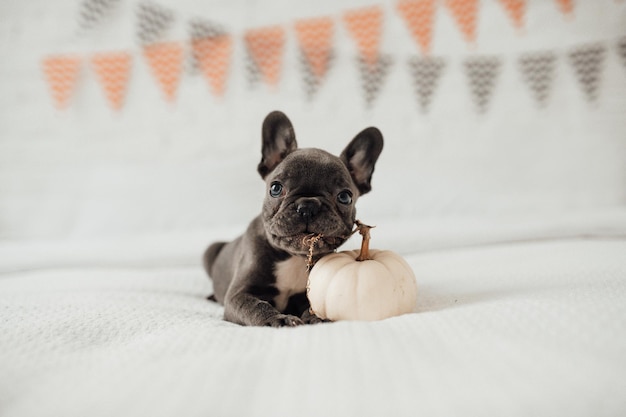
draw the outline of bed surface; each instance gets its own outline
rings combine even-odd
[[[284,329],[242,327],[221,321],[222,307],[205,300],[212,286],[199,266],[150,267],[131,265],[53,267],[16,271],[5,270],[0,279],[0,369],[0,415],[5,416],[171,416],[332,415],[525,416],[617,416],[626,413],[626,319],[626,240],[597,238],[503,244],[416,253],[405,256],[418,276],[419,299],[416,313],[377,322],[342,322]]]

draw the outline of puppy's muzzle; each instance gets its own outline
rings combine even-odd
[[[302,220],[307,224],[313,220],[320,210],[322,205],[320,201],[316,198],[310,197],[303,197],[296,200],[295,205],[296,211],[300,216]]]

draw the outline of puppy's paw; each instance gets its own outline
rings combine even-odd
[[[313,324],[326,323],[333,322],[330,320],[321,318],[308,310],[303,313],[301,317],[302,321],[306,324]]]
[[[277,314],[266,321],[265,325],[272,327],[293,327],[305,324],[301,319],[293,315]]]

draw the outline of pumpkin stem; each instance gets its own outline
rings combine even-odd
[[[356,229],[362,237],[361,249],[359,255],[356,259],[356,261],[360,261],[371,260],[369,252],[370,230],[376,226],[371,226],[364,224],[358,220],[355,220]]]

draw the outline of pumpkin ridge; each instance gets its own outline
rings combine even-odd
[[[394,284],[394,290],[397,285],[398,281],[396,277],[396,273],[390,269],[389,264],[388,266],[386,262],[379,261],[379,262],[389,274],[390,277],[395,281]],[[393,315],[398,315],[398,313],[400,309],[400,303],[399,303],[394,306],[395,311]],[[387,263],[390,259],[397,267],[398,264],[394,258],[392,257],[391,257],[387,260],[386,258]],[[400,290],[402,290],[402,286],[400,284]],[[383,254],[383,251],[379,253]]]
[[[355,270],[354,272],[356,277],[354,279],[355,283],[354,284],[354,288],[352,294],[356,294],[355,301],[355,310],[359,316],[361,316],[360,305],[360,301],[359,292],[358,292],[361,281],[359,278],[360,272],[360,266],[363,264],[360,262],[367,262],[365,261],[361,261],[356,264],[352,264]]]
[[[340,303],[335,301],[333,304],[340,316],[345,315],[345,311],[350,311],[350,309],[346,309],[346,303],[351,300],[350,294],[354,294],[356,284],[349,285],[355,273],[355,269],[354,268],[359,266],[357,265],[352,257],[353,253],[351,252],[346,255],[346,262],[338,268],[327,290],[332,294],[334,292],[341,294],[343,301]],[[351,308],[356,311],[359,299],[353,300],[355,304]],[[326,298],[326,302],[328,302],[328,298]],[[333,315],[336,315],[333,310]],[[343,289],[341,291],[337,289]]]
[[[409,282],[411,287],[417,289],[414,276],[410,273],[408,273],[412,271],[408,263],[401,257],[393,256],[393,252],[390,252],[391,255],[388,257],[387,262],[391,262],[399,268],[399,270],[403,271],[402,280],[398,280],[398,285],[403,295],[399,299],[400,303],[396,306],[397,308],[397,314],[401,314],[404,308],[404,303],[406,298],[406,294],[405,285]],[[385,267],[389,267],[386,263]],[[388,250],[383,252],[389,252]],[[396,277],[395,273],[393,276]],[[415,307],[413,305],[413,310]]]
[[[375,287],[378,288],[382,284],[382,288],[379,288],[375,301],[371,301],[370,308],[373,312],[373,320],[379,320],[388,317],[387,296],[389,295],[386,291],[385,278],[389,275],[393,277],[393,273],[380,260],[374,259],[370,259],[371,263],[369,267]]]

